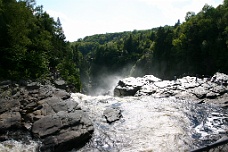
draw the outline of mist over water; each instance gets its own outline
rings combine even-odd
[[[127,65],[117,71],[110,71],[107,67],[103,67],[97,70],[99,74],[100,75],[95,76],[91,76],[88,81],[87,79],[82,81],[83,86],[86,88],[84,94],[94,96],[105,95],[109,95],[113,96],[114,94],[113,90],[117,85],[119,81],[125,78],[133,76],[134,77],[144,76],[145,74],[146,73],[141,71],[143,71],[140,67],[136,67],[136,65],[128,64],[130,65]]]
[[[97,79],[93,81],[97,82],[94,84],[92,81],[92,85],[91,83],[89,88],[88,86],[88,92],[86,94],[93,96],[105,95],[109,95],[113,96],[114,95],[113,91],[116,85],[117,83],[118,85],[118,81],[124,78],[124,76],[112,75],[105,75],[105,74],[101,76],[96,78]]]
[[[132,97],[113,97],[113,91],[119,80],[123,79],[124,76],[110,75],[104,73],[104,74],[96,78],[97,84],[90,88],[87,95],[79,93],[72,93],[71,96],[75,101],[79,102],[79,106],[88,114],[94,125],[95,130],[91,139],[83,148],[75,150],[74,149],[70,152],[158,152],[171,151],[180,152],[189,151],[214,142],[227,135],[228,127],[228,111],[213,104],[198,104],[191,100],[178,99],[174,97],[164,98],[155,98],[150,96]],[[26,143],[19,141],[9,140],[11,141],[0,142],[0,152],[9,152],[13,151],[18,152],[36,152],[40,143],[30,140],[32,141]],[[103,114],[106,108],[115,108],[121,110],[122,118],[114,123],[108,124]]]
[[[175,151],[180,152],[189,151],[194,149],[216,141],[226,134],[228,127],[228,111],[213,104],[198,104],[193,101],[181,100],[174,98],[156,98],[148,96],[136,97],[124,97],[122,98],[110,96],[90,96],[78,93],[74,93],[71,95],[74,100],[79,102],[79,104],[83,110],[87,112],[94,125],[95,129],[91,140],[82,148],[78,150],[73,150],[70,152],[153,152]],[[38,150],[39,143],[31,140],[28,142],[9,140],[11,141],[0,142],[0,152],[37,152]],[[108,107],[116,108],[121,110],[122,115],[121,119],[111,124],[107,123],[107,122],[103,115],[104,110]]]

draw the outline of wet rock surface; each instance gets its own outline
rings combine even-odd
[[[6,141],[11,139],[15,139],[20,141],[29,136],[28,140],[33,139],[39,139],[42,143],[37,150],[50,152],[53,151],[58,152],[71,150],[80,151],[157,151],[160,147],[160,151],[187,151],[205,145],[205,143],[211,143],[227,135],[227,117],[228,97],[227,88],[228,76],[221,73],[216,73],[212,78],[207,78],[185,77],[170,81],[166,80],[162,80],[151,75],[147,75],[142,78],[127,78],[119,81],[118,85],[114,91],[116,96],[132,96],[122,98],[110,96],[102,96],[92,97],[81,94],[70,94],[63,90],[55,88],[52,84],[44,85],[42,83],[29,81],[16,84],[8,80],[0,83],[0,141]],[[87,142],[86,146],[79,149],[85,142]]]
[[[114,90],[114,96],[144,96],[163,97],[175,97],[180,99],[184,99],[189,98],[198,102],[202,100],[205,102],[209,102],[221,104],[221,105],[226,107],[228,99],[227,97],[228,89],[228,75],[221,73],[216,73],[213,77],[209,78],[200,78],[187,76],[182,78],[170,81],[168,80],[162,80],[151,75],[147,75],[141,78],[127,78],[120,80],[118,84]]]
[[[212,143],[227,135],[228,117],[227,109],[221,107],[213,104],[205,103],[203,99],[201,103],[194,102],[190,99],[178,99],[174,97],[164,98],[158,98],[151,96],[129,97],[98,96],[88,96],[77,93],[71,96],[76,100],[80,98],[81,99],[79,103],[83,110],[88,111],[89,116],[94,124],[95,130],[92,138],[85,146],[78,150],[72,151],[73,152],[114,151],[112,152],[126,151],[130,151],[134,152],[139,151],[155,151],[159,152],[164,151],[189,151],[204,146],[209,143]],[[118,108],[121,112],[121,118],[109,124],[104,116],[105,112],[111,119],[116,113],[119,117],[119,112],[114,110]]]
[[[63,90],[58,89],[51,85],[43,85],[38,82],[25,82],[17,84],[12,82],[8,80],[0,83],[0,141],[15,139],[15,134],[17,134],[17,140],[23,139],[25,135],[19,132],[27,132],[25,136],[29,135],[33,138],[41,141],[42,143],[40,150],[43,151],[65,151],[70,150],[73,148],[82,146],[86,142],[90,139],[93,132],[93,125],[86,113],[82,111],[77,102],[70,98],[70,94]]]
[[[122,116],[121,114],[121,110],[117,108],[113,108],[109,107],[110,108],[106,108],[103,114],[105,117],[108,123],[112,123],[119,120]]]

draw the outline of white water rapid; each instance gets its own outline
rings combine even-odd
[[[141,97],[123,97],[123,98],[108,96],[98,96],[94,97],[76,93],[71,96],[76,100],[81,99],[79,104],[83,110],[87,111],[92,121],[94,122],[95,130],[93,137],[89,143],[78,151],[81,152],[85,152],[89,151],[94,152],[102,151],[107,152],[115,152],[119,151],[124,152],[151,152],[178,151],[182,152],[191,150],[201,146],[215,141],[225,134],[228,128],[228,113],[223,109],[217,107],[211,104],[197,104],[191,101],[181,100],[173,98],[154,98],[149,96]],[[104,110],[108,107],[112,107],[120,109],[122,113],[122,119],[111,124],[107,123],[103,115]]]
[[[189,151],[215,141],[227,134],[228,126],[228,113],[226,109],[219,108],[216,105],[203,103],[204,104],[199,104],[186,100],[181,100],[174,98],[154,98],[149,96],[135,97],[128,97],[98,96],[89,96],[78,93],[70,94],[74,100],[78,102],[82,109],[87,112],[94,125],[95,129],[92,139],[83,147],[77,150],[72,150],[72,152],[163,152],[167,151],[172,152],[180,152]],[[10,140],[11,141],[0,142],[0,152],[37,152],[38,150],[39,143],[29,139],[29,142]],[[122,117],[117,121],[111,124],[107,123],[103,113],[107,107],[117,108],[121,111]]]
[[[39,144],[40,143],[32,140],[31,140],[28,142],[19,141],[13,140],[9,140],[7,141],[1,142],[0,145],[0,152],[37,152],[38,150]]]

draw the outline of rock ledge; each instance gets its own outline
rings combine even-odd
[[[86,113],[79,108],[77,101],[73,101],[70,97],[70,94],[63,90],[58,89],[51,85],[43,85],[38,82],[29,82],[18,84],[8,80],[6,81],[0,82],[0,140],[2,141],[12,139],[16,139],[20,140],[24,138],[25,134],[21,134],[21,132],[27,132],[26,136],[30,134],[31,137],[42,142],[40,149],[40,151],[58,152],[71,150],[71,149],[80,147],[91,138],[92,134],[94,130],[93,125]],[[16,138],[15,133],[17,136]]]

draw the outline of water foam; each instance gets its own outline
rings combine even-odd
[[[24,143],[26,142],[11,140],[6,140],[8,141],[1,142],[0,145],[0,151],[3,152],[37,152],[39,147],[39,143],[35,141],[32,141],[32,140],[28,142]]]
[[[92,141],[79,151],[119,151],[123,152],[150,151],[156,151],[160,152],[167,151],[188,151],[197,147],[198,146],[195,142],[204,137],[210,138],[211,132],[207,132],[204,128],[208,126],[211,130],[215,130],[219,133],[224,132],[227,128],[227,123],[225,124],[214,125],[215,121],[221,118],[227,118],[222,114],[214,116],[215,115],[210,111],[221,113],[221,111],[212,105],[199,105],[191,101],[179,100],[172,98],[155,98],[147,96],[143,97],[126,97],[122,98],[107,96],[92,97],[79,94],[72,94],[72,97],[78,101],[80,97],[80,106],[89,113],[91,119],[95,125],[95,132]],[[123,117],[121,120],[110,125],[106,123],[106,121],[103,116],[103,112],[107,107],[111,107],[113,106],[118,107],[122,112]],[[211,125],[207,125],[212,121]],[[196,134],[200,136],[195,137]]]

